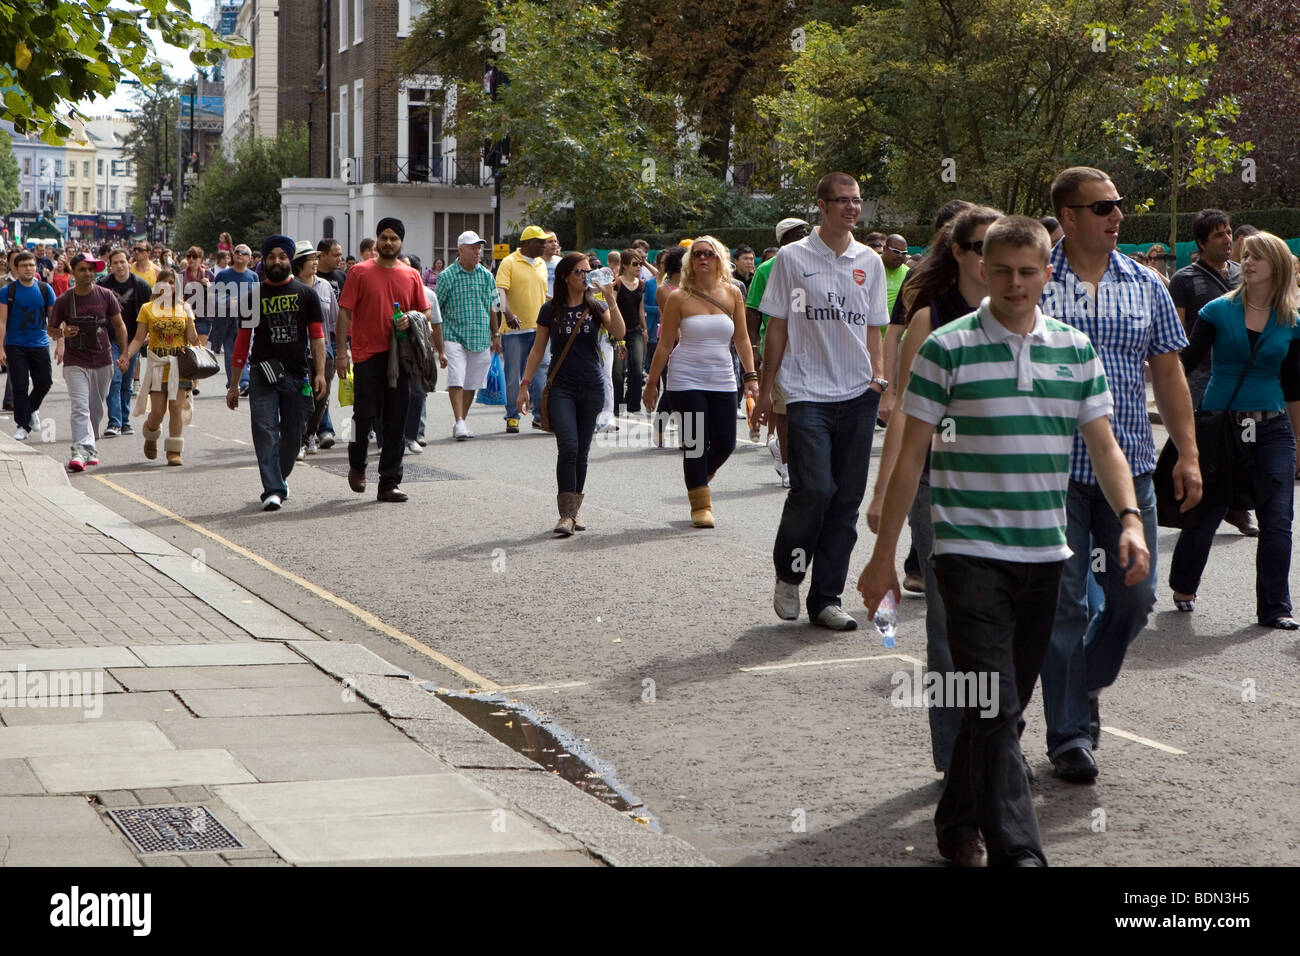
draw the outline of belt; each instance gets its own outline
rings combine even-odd
[[[1281,416],[1285,412],[1277,411],[1233,411],[1234,420],[1239,424],[1243,424],[1247,420],[1253,421],[1258,423],[1270,420]]]

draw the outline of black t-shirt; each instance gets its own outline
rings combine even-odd
[[[287,283],[275,285],[263,280],[260,286],[258,322],[254,331],[250,362],[255,363],[273,359],[283,363],[286,373],[298,378],[306,377],[308,369],[309,326],[322,322],[319,298],[313,289],[295,278],[291,278]]]
[[[643,329],[640,312],[645,293],[645,281],[639,280],[636,288],[628,289],[620,278],[615,285],[617,306],[626,326],[626,334],[631,334]]]
[[[110,272],[97,280],[97,284],[110,290],[115,294],[121,307],[121,312],[126,329],[128,341],[134,338],[137,328],[137,316],[142,305],[150,300],[151,290],[147,282],[132,272],[125,282],[118,282]]]
[[[979,305],[972,306],[967,303],[962,295],[958,284],[955,283],[929,303],[931,331],[974,312]]]
[[[554,381],[578,388],[603,388],[603,363],[598,344],[598,335],[602,327],[599,317],[594,313],[584,314],[587,308],[585,304],[566,308],[559,322],[554,317],[553,300],[548,300],[542,306],[537,317],[537,325],[548,329],[552,368],[555,366],[578,322],[582,318],[582,325],[563,363],[559,365]],[[597,300],[596,305],[603,313],[607,307]]]
[[[1169,291],[1175,306],[1184,310],[1184,324],[1189,336],[1196,323],[1200,310],[1204,305],[1237,287],[1242,281],[1240,265],[1229,260],[1226,279],[1212,267],[1196,262],[1175,272],[1169,283]],[[1203,368],[1207,355],[1202,355],[1198,364],[1186,367],[1189,374]]]
[[[330,283],[334,290],[337,298],[341,295],[346,277],[346,273],[340,269],[317,273]]]

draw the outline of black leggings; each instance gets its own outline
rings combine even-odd
[[[547,397],[550,426],[556,435],[557,451],[556,477],[558,493],[583,492],[588,463],[588,455],[595,431],[596,420],[604,404],[603,392],[599,384],[584,388],[557,381],[552,384]]]
[[[736,438],[735,393],[697,390],[667,392],[672,412],[680,417],[679,425],[683,455],[683,469],[687,490],[707,485],[709,476],[714,474],[734,451]]]

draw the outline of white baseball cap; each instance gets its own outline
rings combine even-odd
[[[478,236],[476,232],[470,230],[460,234],[457,241],[458,246],[481,244],[485,243],[485,240]]]

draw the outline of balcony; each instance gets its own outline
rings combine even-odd
[[[492,183],[492,173],[482,162],[481,152],[475,151],[450,151],[438,155],[414,157],[408,156],[374,155],[371,159],[371,181],[377,183],[427,183],[436,185],[481,187]]]

